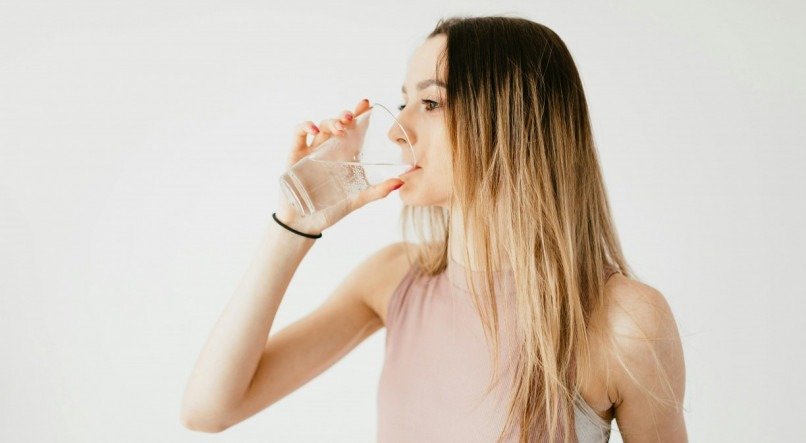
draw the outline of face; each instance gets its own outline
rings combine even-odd
[[[446,38],[443,34],[428,39],[415,50],[408,65],[402,93],[401,109],[397,117],[400,123],[404,127],[414,151],[419,168],[398,177],[405,183],[397,191],[404,204],[418,206],[434,205],[448,207],[452,188],[452,179],[449,146],[444,120],[445,88],[430,80],[445,82],[444,72],[439,72],[439,78],[435,78],[438,55],[445,49]],[[405,135],[395,125],[389,134],[391,140],[405,139]]]

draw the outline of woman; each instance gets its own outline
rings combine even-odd
[[[399,117],[421,167],[365,191],[338,209],[314,217],[299,218],[283,198],[255,259],[211,333],[192,374],[183,400],[182,419],[187,428],[218,433],[271,405],[320,374],[381,327],[387,326],[386,356],[380,384],[378,441],[608,441],[613,417],[625,441],[687,442],[682,406],[686,373],[679,336],[670,308],[661,292],[633,278],[619,245],[597,159],[582,85],[571,55],[559,37],[547,27],[522,18],[491,16],[442,19],[413,55],[408,65]],[[355,268],[319,308],[266,340],[279,305],[295,270],[320,233],[352,211],[399,188],[404,205],[403,220],[420,232],[420,243],[403,242],[385,246]],[[364,99],[354,110],[315,125],[309,121],[299,124],[289,166],[330,137],[337,136],[370,106]],[[389,132],[394,141],[405,135]],[[306,135],[315,134],[310,147]]]

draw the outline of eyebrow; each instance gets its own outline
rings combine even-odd
[[[418,91],[426,88],[427,87],[435,84],[439,87],[446,88],[446,83],[436,79],[427,79],[429,80],[424,80],[416,84]],[[401,90],[404,94],[407,93],[405,86],[401,86]]]

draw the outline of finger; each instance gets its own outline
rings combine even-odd
[[[387,197],[392,192],[405,183],[401,180],[396,178],[391,178],[368,188],[357,195],[355,201],[356,205],[356,209],[372,201]]]
[[[329,122],[331,129],[332,127],[332,132],[336,135],[344,135],[346,132],[346,127],[345,123],[343,123],[338,119],[330,119]]]
[[[300,151],[304,152],[308,150],[307,138],[308,134],[315,135],[320,132],[318,127],[311,121],[304,121],[296,126],[294,133],[294,142],[291,148],[295,151]]]
[[[340,113],[340,117],[339,121],[343,124],[346,125],[350,125],[353,121],[354,116],[352,111],[347,110],[343,110],[341,114]]]
[[[355,116],[359,115],[370,109],[370,104],[369,100],[365,98],[360,101],[359,102],[356,106],[354,113]]]
[[[345,135],[345,126],[336,119],[326,119],[321,121],[319,125],[320,133],[314,137],[311,145],[314,147],[318,146],[333,135]]]
[[[326,119],[321,121],[319,125],[320,133],[316,135],[311,143],[312,148],[318,146],[333,135],[345,135],[345,127],[353,123],[355,118],[370,109],[370,105],[369,100],[365,98],[358,103],[354,112],[343,110],[338,119]]]
[[[369,103],[368,99],[362,99],[358,104],[355,111],[343,110],[340,115],[338,120],[343,126],[348,127],[355,123],[355,118],[359,115],[365,112],[369,107]],[[338,135],[344,135],[342,134],[337,134]]]
[[[368,99],[364,99],[356,106],[356,110],[355,112],[347,110],[344,110],[340,113],[338,121],[344,126],[349,126],[354,123],[354,120],[356,116],[364,112],[369,108],[369,104]]]
[[[354,119],[370,109],[370,105],[369,100],[365,98],[358,102],[353,113],[353,115]]]
[[[311,143],[311,146],[314,147],[319,145],[329,138],[332,135],[330,127],[327,124],[327,120],[322,120],[319,124],[320,131],[314,138]]]

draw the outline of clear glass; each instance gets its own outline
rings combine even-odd
[[[378,103],[373,103],[369,109],[356,117],[353,123],[345,126],[345,134],[332,136],[288,169],[280,178],[280,186],[284,196],[300,215],[304,217],[352,198],[365,189],[411,170],[417,165],[414,151],[404,128],[388,108]]]

